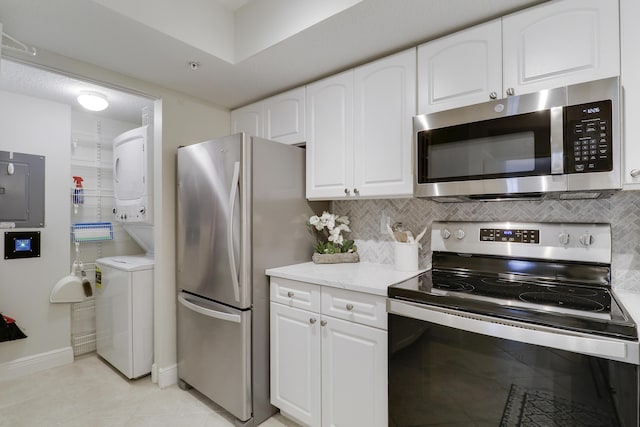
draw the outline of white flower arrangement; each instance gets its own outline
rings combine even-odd
[[[350,222],[348,216],[340,216],[324,211],[321,216],[314,215],[307,220],[307,225],[316,233],[318,242],[315,248],[317,253],[323,254],[344,253],[352,253],[358,251],[353,240],[345,240],[343,233],[350,232],[349,226]]]

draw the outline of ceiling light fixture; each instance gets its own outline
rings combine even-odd
[[[109,104],[106,96],[102,94],[97,92],[83,91],[78,95],[77,99],[81,106],[88,110],[93,111],[102,111],[106,109]]]

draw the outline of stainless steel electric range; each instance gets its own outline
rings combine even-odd
[[[609,224],[482,222],[433,222],[431,235],[432,269],[416,278],[389,287],[389,426],[468,425],[506,426],[638,426],[638,412],[640,350],[636,325],[616,298],[611,286],[611,230]]]

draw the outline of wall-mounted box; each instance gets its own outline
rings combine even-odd
[[[45,218],[44,214],[45,198],[45,157],[37,155],[0,151],[0,223],[8,223],[17,228],[31,228],[44,227]]]
[[[5,232],[4,253],[4,258],[6,259],[29,258],[40,257],[41,252],[40,233],[39,231],[30,231],[26,232]]]

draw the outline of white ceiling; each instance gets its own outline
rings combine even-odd
[[[98,116],[138,124],[142,122],[142,109],[145,107],[153,112],[153,99],[136,94],[130,93],[81,80],[17,62],[3,59],[0,63],[0,90],[4,90],[69,105],[77,111],[85,111],[78,103],[76,97],[82,91],[88,91],[99,92],[105,95],[110,103],[109,108],[101,112],[90,113]]]
[[[264,97],[314,80],[477,23],[538,3],[544,0],[320,0],[305,0],[306,8],[300,8],[300,0],[217,0],[213,7],[210,0],[137,0],[133,3],[129,0],[0,0],[0,21],[5,32],[27,44],[189,94],[228,108],[235,108]],[[308,23],[309,16],[296,18],[296,14],[308,13],[312,4],[347,8],[328,17],[319,15],[316,23]],[[257,52],[243,59],[237,54],[240,44],[258,46]],[[195,60],[201,65],[195,72],[187,64]],[[202,44],[208,40],[219,46],[214,49]],[[289,24],[294,24],[287,34],[281,31]],[[177,16],[177,4],[185,8]],[[265,39],[270,39],[266,46],[261,46]],[[224,54],[215,51],[228,48]],[[228,34],[223,41],[220,34]],[[295,29],[299,23],[303,28]]]

